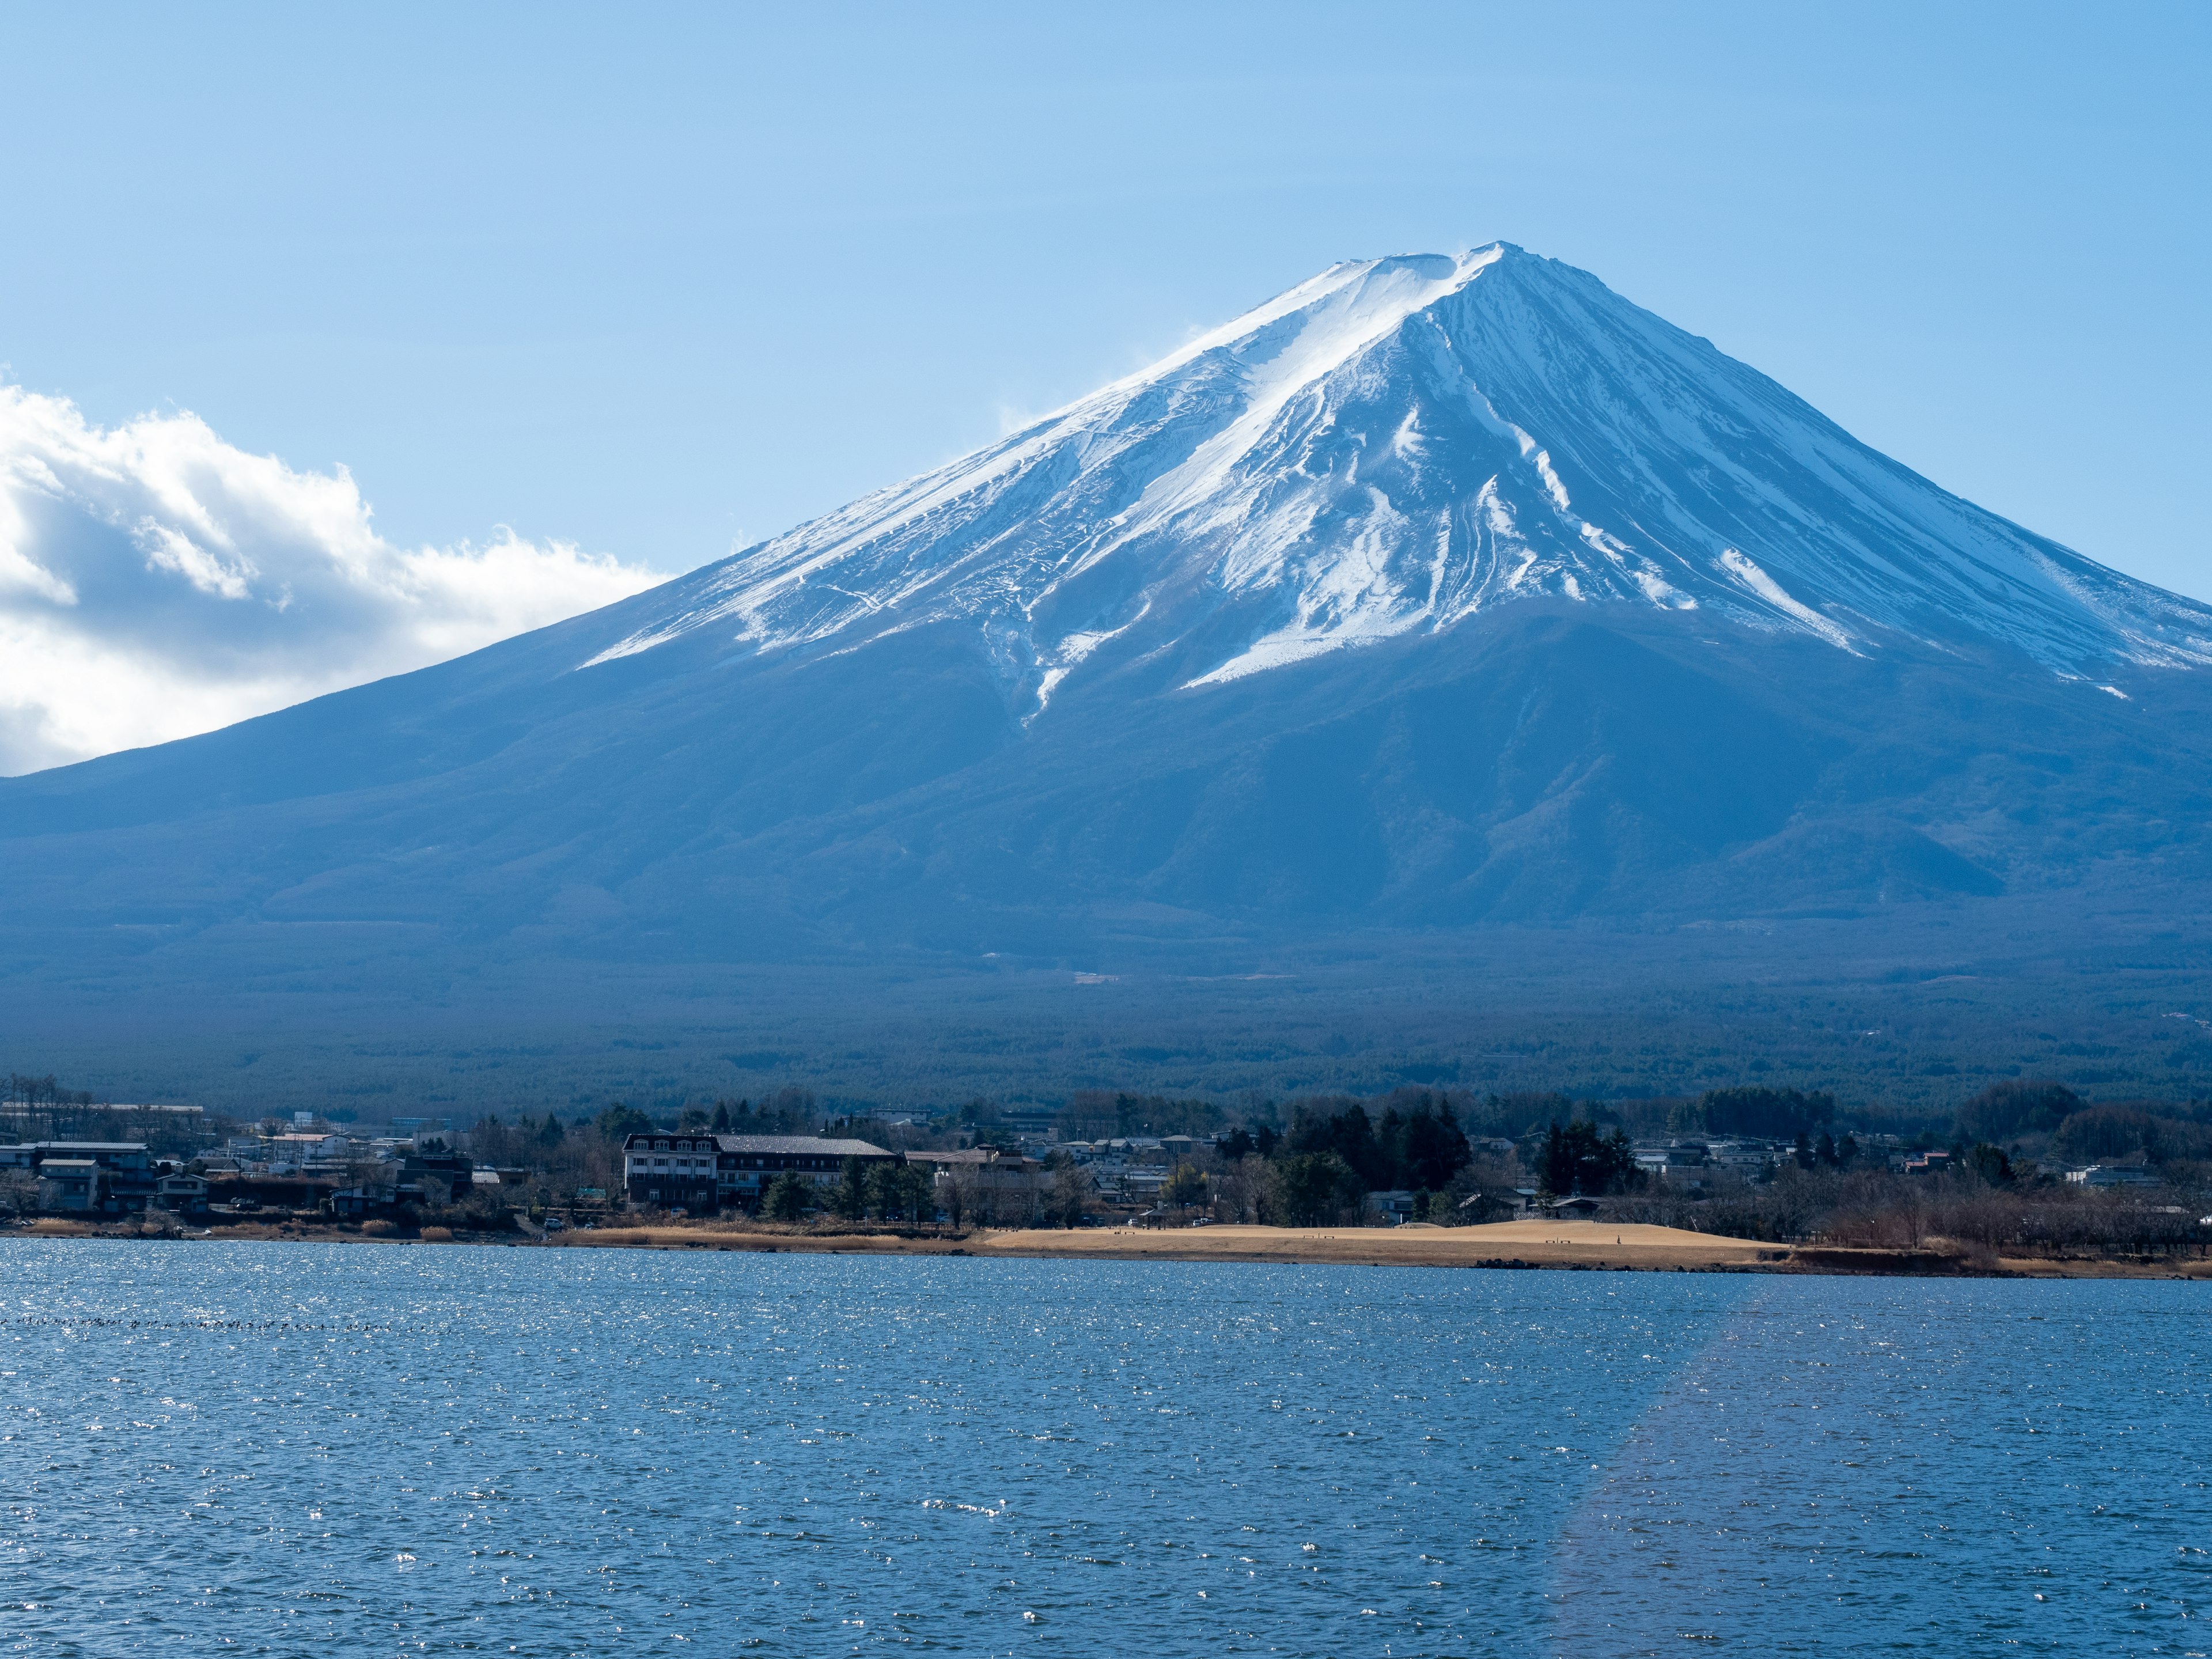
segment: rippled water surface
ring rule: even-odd
[[[2212,1648],[2205,1288],[2175,1283],[1918,1282],[1736,1276],[979,1261],[384,1246],[10,1240],[0,1243],[9,1317],[0,1331],[0,1650],[33,1653],[839,1652],[915,1647],[978,1654],[1612,1655],[1706,1652],[2202,1653]]]

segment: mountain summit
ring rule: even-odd
[[[19,1034],[99,1027],[118,1004],[193,1030],[307,1008],[334,1043],[374,1035],[428,998],[487,1031],[602,1017],[619,981],[627,1024],[751,1018],[726,987],[797,973],[842,1005],[886,975],[1172,980],[1178,1009],[1252,975],[1354,963],[1370,1009],[1420,973],[1462,1000],[1485,994],[1455,968],[1534,927],[1573,996],[1613,996],[1632,934],[1650,973],[1679,975],[1703,939],[1821,927],[1820,953],[1890,968],[1911,928],[1953,950],[1964,928],[2052,957],[2118,915],[2191,917],[2207,910],[2212,610],[2130,580],[1958,499],[1853,440],[1781,387],[1571,269],[1506,246],[1342,264],[1001,442],[650,592],[477,653],[188,740],[0,783],[0,985]]]
[[[1411,256],[1340,264],[1152,366],[948,466],[865,499],[678,583],[659,613],[592,660],[632,653],[706,628],[763,651],[854,648],[927,622],[957,619],[983,631],[1003,673],[1039,707],[1109,641],[1176,651],[1199,687],[1383,638],[1446,631],[1480,611],[1531,597],[1705,612],[1864,653],[1895,635],[1932,643],[1983,636],[2069,675],[2212,662],[2212,610],[2134,581],[1954,497],[1856,441],[1778,385],[1616,295],[1588,274],[1502,242],[1461,256]]]

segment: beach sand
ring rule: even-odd
[[[1637,1269],[1711,1268],[1784,1261],[1789,1249],[1647,1224],[1539,1220],[1447,1228],[1417,1224],[1389,1228],[1287,1228],[1222,1225],[1174,1230],[1097,1229],[1070,1231],[1019,1231],[989,1235],[974,1253],[1089,1259],[1108,1258],[1242,1261],[1289,1261],[1467,1267],[1508,1263]]]
[[[2212,1279],[2212,1261],[2164,1259],[1977,1257],[1936,1241],[1912,1252],[1764,1243],[1648,1224],[1533,1220],[1454,1228],[1415,1224],[1389,1228],[1286,1228],[1226,1225],[1176,1229],[974,1230],[953,1235],[784,1229],[739,1222],[697,1220],[555,1233],[464,1233],[457,1239],[366,1236],[356,1228],[313,1222],[249,1222],[182,1236],[229,1240],[588,1249],[1022,1258],[1659,1271],[1772,1272],[1922,1277],[2124,1278]],[[136,1226],[47,1218],[23,1230],[38,1237],[141,1237]]]
[[[1789,1248],[1643,1224],[1531,1221],[1455,1228],[1416,1224],[1389,1228],[1285,1228],[1224,1224],[1194,1228],[976,1231],[958,1240],[878,1235],[786,1233],[676,1225],[619,1228],[560,1236],[568,1246],[811,1251],[855,1254],[920,1254],[1089,1260],[1298,1262],[1414,1266],[1565,1266],[1649,1270],[1728,1268],[1787,1261]]]

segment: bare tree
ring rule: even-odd
[[[1238,1224],[1268,1224],[1279,1218],[1281,1211],[1279,1179],[1273,1164],[1255,1153],[1227,1164],[1213,1183],[1216,1218]]]

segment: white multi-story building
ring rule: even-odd
[[[632,1133],[624,1141],[624,1180],[632,1205],[711,1211],[725,1206],[753,1206],[768,1184],[787,1171],[823,1186],[840,1181],[847,1159],[857,1157],[866,1164],[896,1162],[899,1155],[863,1140],[811,1136],[754,1136],[660,1130]]]

